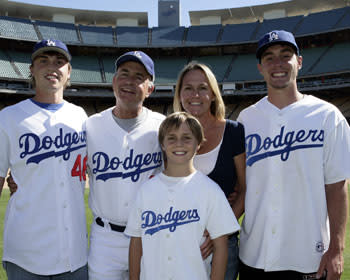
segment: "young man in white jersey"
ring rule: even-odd
[[[350,131],[346,120],[337,108],[329,103],[312,96],[303,94],[297,89],[297,75],[303,63],[294,36],[290,33],[280,29],[266,34],[260,39],[257,50],[258,68],[267,84],[267,96],[241,112],[238,119],[245,126],[247,163],[247,189],[245,207],[245,218],[242,225],[240,248],[241,269],[240,280],[255,279],[325,279],[330,280],[339,279],[343,271],[343,255],[348,207],[346,179],[350,177]]]
[[[35,96],[12,106],[5,107],[0,113],[0,189],[4,184],[4,179],[9,169],[18,188],[9,201],[5,218],[3,264],[9,280],[31,280],[88,279],[87,266],[87,241],[84,196],[86,156],[86,133],[83,125],[87,117],[83,109],[65,101],[62,93],[70,81],[71,67],[70,62],[71,56],[66,45],[60,41],[48,39],[35,43],[30,69]]]

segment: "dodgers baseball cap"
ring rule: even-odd
[[[51,39],[46,39],[36,43],[33,49],[33,52],[31,56],[32,62],[39,55],[45,52],[50,51],[54,51],[60,53],[66,57],[69,62],[71,59],[71,55],[67,47],[64,43],[59,40]]]
[[[263,53],[266,49],[272,45],[277,44],[286,44],[291,46],[295,51],[298,56],[299,54],[299,49],[293,34],[287,31],[283,30],[275,30],[270,32],[269,32],[262,36],[258,43],[258,47],[256,53],[256,57],[260,60]]]
[[[137,62],[143,65],[148,73],[151,75],[152,79],[153,82],[155,78],[154,66],[154,62],[153,61],[148,55],[141,51],[131,51],[122,55],[116,60],[115,64],[116,72],[120,65],[126,62],[131,61]]]

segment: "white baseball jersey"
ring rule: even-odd
[[[315,97],[305,95],[303,99],[280,110],[268,101],[266,97],[241,112],[238,119],[245,126],[247,165],[247,189],[245,205],[245,215],[240,236],[240,258],[247,265],[268,271],[287,270],[293,270],[306,273],[317,271],[322,256],[329,245],[329,233],[325,185],[338,182],[350,177],[350,131],[346,120],[336,107]]]
[[[87,244],[86,221],[84,201],[84,178],[83,167],[86,154],[86,135],[83,124],[87,117],[83,109],[67,102],[55,112],[51,112],[40,107],[28,99],[15,105],[4,108],[0,113],[0,176],[5,178],[9,167],[18,189],[11,197],[7,206],[4,231],[4,245],[3,260],[12,262],[33,273],[43,275],[51,275],[75,270],[87,264]]]
[[[127,132],[118,126],[112,115],[112,107],[89,118],[86,125],[87,133],[90,194],[89,200],[90,206],[95,217],[99,217],[114,224],[122,225],[126,225],[131,203],[135,200],[136,193],[141,183],[148,179],[151,175],[158,171],[162,164],[162,155],[158,141],[158,131],[160,124],[165,117],[159,113],[153,112],[144,107],[147,115],[145,121],[130,132]]]
[[[130,214],[125,233],[130,236],[141,237],[143,254],[141,262],[141,280],[152,280],[175,279],[187,280],[200,279],[209,279],[200,251],[200,246],[204,230],[207,229],[212,239],[238,231],[239,225],[224,194],[218,185],[201,172],[197,171],[186,177],[169,177],[161,173],[142,185]]]

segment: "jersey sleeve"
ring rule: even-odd
[[[217,188],[213,188],[211,195],[210,204],[208,208],[209,213],[208,214],[208,221],[206,227],[210,235],[211,239],[217,238],[223,235],[234,233],[240,229],[240,227],[226,198],[222,190],[217,185]]]
[[[6,177],[9,167],[9,155],[10,149],[8,136],[3,129],[1,125],[0,127],[0,144],[1,142],[0,149],[0,177]]]
[[[350,178],[350,129],[348,124],[345,118],[338,123],[334,129],[327,134],[325,134],[324,160],[325,180],[325,184],[330,184],[338,182],[348,178]]]
[[[142,236],[141,223],[142,222],[141,217],[142,210],[141,206],[142,202],[142,198],[141,191],[138,191],[136,199],[132,206],[129,214],[126,228],[124,232],[127,235],[133,237],[140,237]]]

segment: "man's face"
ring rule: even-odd
[[[132,110],[137,107],[142,106],[143,100],[150,95],[153,90],[152,84],[150,80],[151,78],[150,76],[142,64],[133,61],[129,61],[122,64],[118,67],[117,72],[113,78],[113,88],[117,103],[125,109],[130,108],[128,109]]]
[[[292,84],[296,83],[298,72],[302,65],[302,57],[296,55],[294,50],[291,46],[285,45],[277,44],[269,47],[264,51],[261,57],[261,61],[258,65],[258,69],[263,76],[266,82],[268,87],[276,89],[281,89],[286,88]]]
[[[31,74],[35,80],[35,88],[45,89],[48,91],[55,91],[59,90],[64,89],[67,83],[70,78],[71,71],[71,67],[67,60],[65,56],[59,53],[55,52],[49,52],[38,55],[35,59],[30,67]]]

